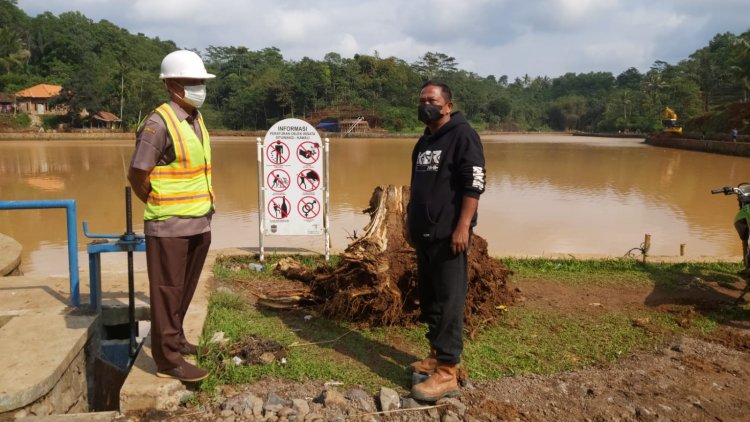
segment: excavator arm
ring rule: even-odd
[[[677,119],[677,115],[671,108],[667,107],[666,106],[663,113],[664,119],[672,120],[676,120]]]
[[[664,132],[681,133],[683,128],[678,124],[677,115],[670,107],[664,107],[662,123]]]

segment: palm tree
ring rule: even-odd
[[[669,85],[663,80],[662,73],[653,69],[647,73],[642,83],[643,89],[649,96],[652,100],[653,103],[662,106],[661,96],[662,92]]]
[[[747,100],[747,91],[750,90],[750,41],[746,38],[750,33],[750,32],[734,38],[734,45],[736,50],[736,54],[735,56],[738,64],[731,67],[735,74],[743,81],[743,85],[745,89],[745,100]]]
[[[12,30],[4,28],[0,28],[0,68],[4,69],[5,73],[9,73],[13,69],[22,66],[30,57],[30,51],[22,47],[18,35]]]

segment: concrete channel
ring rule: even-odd
[[[142,345],[134,359],[129,358],[128,301],[128,272],[112,272],[102,269],[102,311],[99,315],[89,307],[88,269],[80,268],[81,307],[73,307],[70,301],[69,278],[63,274],[57,277],[35,278],[23,276],[0,277],[0,354],[3,358],[3,369],[0,373],[0,420],[82,420],[107,421],[116,419],[119,415],[148,409],[173,410],[191,393],[180,381],[156,377],[156,365],[150,355],[148,281],[145,272],[135,272],[135,297],[138,343]],[[210,290],[211,270],[218,252],[211,251],[205,264],[200,283],[184,323],[186,337],[197,344],[206,317]],[[17,269],[20,262],[21,245],[6,236],[0,235],[0,270]]]

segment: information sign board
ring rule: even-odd
[[[263,153],[263,179],[265,183],[265,214],[264,235],[322,235],[324,230],[323,211],[323,157],[323,147],[320,136],[313,126],[303,120],[297,119],[285,119],[273,125],[266,134],[262,147]]]

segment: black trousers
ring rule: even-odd
[[[464,311],[468,284],[467,261],[467,253],[461,253],[454,255],[451,251],[451,243],[450,239],[417,243],[418,285],[421,313],[421,319],[428,325],[427,339],[437,352],[436,359],[441,362],[451,364],[459,363],[463,347]]]
[[[162,237],[146,236],[146,254],[150,293],[151,323],[151,342],[153,357],[159,370],[168,370],[181,365],[185,361],[178,350],[187,342],[183,330],[183,322],[198,283],[209,248],[211,240],[211,232],[184,237]]]

